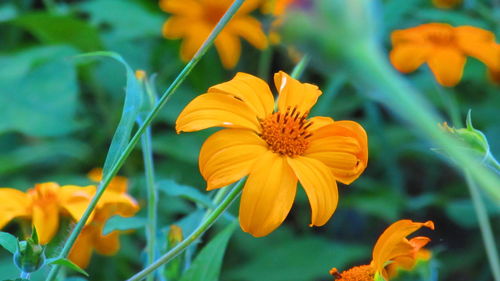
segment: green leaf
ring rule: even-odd
[[[193,187],[179,184],[172,180],[166,179],[167,180],[162,180],[157,183],[158,190],[165,192],[167,195],[179,197],[201,204],[206,207],[213,208],[214,206],[212,202],[208,196],[197,189]]]
[[[15,19],[11,22],[16,25],[24,28],[28,30],[42,42],[50,44],[58,44],[62,43],[69,44],[83,51],[96,51],[103,48],[101,42],[97,29],[90,25],[86,22],[70,16],[53,14],[44,12],[38,12],[36,13],[26,14]]]
[[[46,264],[51,265],[60,265],[69,268],[82,274],[88,277],[89,275],[87,272],[80,268],[80,267],[69,260],[65,258],[51,258],[53,259],[48,259],[46,262]]]
[[[103,167],[103,175],[106,175],[110,169],[116,162],[131,138],[131,133],[135,122],[138,116],[143,101],[143,90],[139,82],[135,77],[135,73],[127,63],[119,54],[112,52],[95,52],[77,56],[80,58],[101,56],[113,58],[122,64],[126,70],[127,81],[125,91],[125,99],[121,119],[115,132]]]
[[[66,47],[59,46],[57,47],[29,49],[9,56],[0,56],[0,64],[2,68],[0,72],[0,121],[0,133],[8,131],[16,131],[33,136],[57,136],[69,133],[75,129],[76,125],[74,118],[76,112],[78,87],[75,68],[71,63],[63,58],[75,53],[73,49]]]
[[[0,246],[1,246],[12,254],[13,254],[17,251],[18,239],[14,236],[9,233],[5,232],[0,232]]]
[[[122,231],[126,230],[137,229],[145,227],[147,223],[147,219],[146,218],[136,217],[126,218],[118,216],[114,216],[107,221],[103,230],[103,235],[106,235],[114,231],[118,230],[122,230]]]
[[[218,281],[222,264],[223,258],[229,239],[233,233],[237,225],[234,223],[228,226],[204,247],[199,253],[187,271],[183,275],[180,281],[190,281],[194,280],[199,281]]]

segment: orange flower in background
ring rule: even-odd
[[[257,237],[267,235],[279,226],[289,213],[296,194],[297,181],[301,182],[309,199],[312,211],[311,226],[322,226],[329,220],[336,208],[338,199],[337,180],[348,185],[359,177],[366,167],[368,159],[367,135],[364,130],[358,123],[351,121],[334,121],[327,117],[318,117],[308,118],[309,111],[322,93],[315,85],[299,82],[283,72],[275,73],[274,81],[279,94],[277,105],[277,111],[273,112],[274,106],[273,96],[266,82],[249,74],[239,73],[230,81],[211,87],[208,92],[199,96],[189,103],[180,114],[176,122],[177,133],[196,131],[212,127],[223,127],[227,128],[212,134],[202,146],[199,158],[200,171],[207,183],[207,191],[228,185],[248,175],[241,199],[239,216],[242,229]]]
[[[394,67],[401,72],[405,73],[409,73],[414,71],[424,63],[428,64],[437,80],[441,85],[450,87],[456,85],[460,80],[462,76],[465,63],[468,56],[474,57],[484,63],[489,67],[495,66],[498,60],[496,48],[495,37],[492,32],[475,27],[469,26],[454,27],[448,24],[436,23],[430,23],[407,29],[394,31],[391,36],[393,48],[390,54],[390,60]]]
[[[119,237],[120,231],[113,231],[105,235],[103,233],[104,227],[107,220],[116,215],[124,217],[132,217],[140,209],[137,203],[132,197],[127,194],[127,185],[128,180],[124,177],[116,176],[110,183],[97,205],[94,216],[90,221],[83,229],[72,248],[69,255],[69,259],[82,268],[87,267],[94,250],[100,254],[105,255],[112,255],[116,254],[120,247]],[[100,181],[102,176],[102,169],[93,169],[87,176],[94,181]]]
[[[79,220],[83,214],[91,198],[91,194],[95,193],[95,186],[82,187],[69,185],[60,187],[57,183],[52,182],[36,184],[34,188],[30,189],[25,193],[16,189],[8,188],[0,188],[0,229],[14,218],[19,218],[31,220],[37,231],[40,243],[47,244],[51,240],[58,230],[60,218],[60,215],[68,215],[74,220]]]
[[[295,2],[297,2],[297,0],[268,0],[266,1],[265,1],[262,7],[262,12],[268,14],[272,14],[276,16],[280,16],[283,15],[288,7]]]
[[[163,11],[173,14],[165,23],[163,27],[163,36],[169,39],[183,39],[181,47],[181,59],[187,61],[192,58],[229,7],[232,5],[233,0],[160,0],[160,6]],[[257,48],[262,49],[267,48],[267,39],[258,20],[249,15],[253,10],[257,9],[260,4],[261,0],[246,0],[227,25],[218,36],[214,43],[221,59],[222,63],[225,68],[234,68],[239,59],[241,51],[241,45],[239,37],[241,37]]]
[[[450,9],[456,6],[462,2],[462,0],[432,0],[432,2],[436,7],[444,9]]]
[[[426,227],[434,230],[434,225],[432,221],[428,221],[424,223],[414,222],[410,220],[399,220],[387,228],[378,239],[373,250],[372,262],[368,265],[357,266],[345,271],[340,274],[336,268],[331,269],[329,274],[333,275],[335,280],[340,281],[373,281],[375,276],[379,275],[386,280],[389,280],[396,275],[399,269],[411,270],[419,259],[429,259],[431,255],[429,251],[423,248],[430,240],[431,238],[420,236],[409,239],[405,238],[422,227]]]

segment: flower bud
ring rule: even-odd
[[[18,249],[14,255],[14,263],[18,269],[26,273],[31,273],[37,271],[41,267],[42,267],[45,261],[44,247],[38,243],[37,239],[29,238],[25,241],[21,241],[18,245]]]

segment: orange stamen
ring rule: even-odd
[[[357,266],[350,269],[342,272],[343,273],[338,273],[338,269],[334,268],[330,270],[330,274],[334,277],[334,280],[339,281],[373,281],[374,279],[375,272],[372,266],[368,265],[363,265],[361,266]]]

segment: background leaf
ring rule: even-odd
[[[12,254],[15,254],[16,250],[17,252],[18,239],[14,236],[9,233],[5,232],[0,232],[0,246],[1,246]]]

